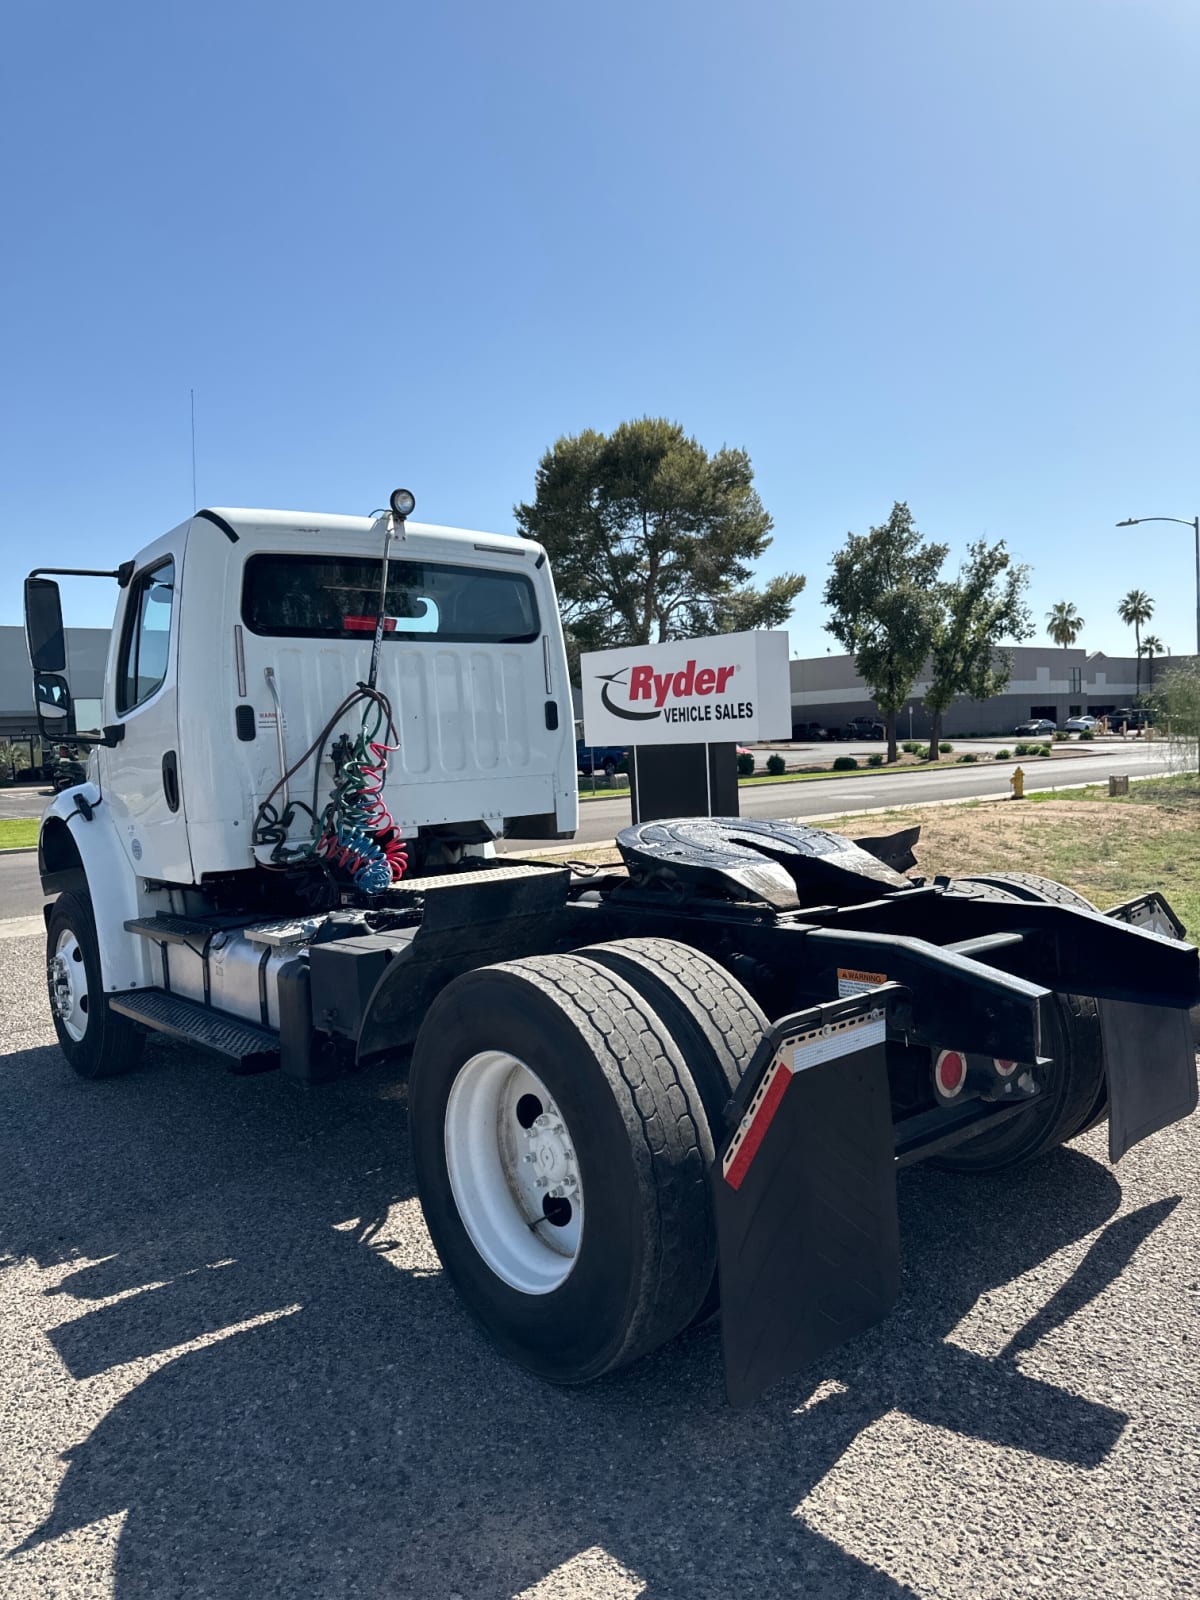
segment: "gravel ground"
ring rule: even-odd
[[[1175,1597],[1200,1593],[1197,1207],[1200,1129],[1193,1120],[1136,1149],[1113,1175],[1096,1134],[1045,1162],[1017,1186],[912,1170],[901,1177],[905,1291],[890,1321],[741,1413],[723,1406],[716,1333],[701,1329],[623,1374],[583,1391],[553,1391],[494,1357],[441,1276],[412,1194],[402,1082],[383,1070],[304,1096],[273,1076],[244,1079],[161,1042],[131,1078],[90,1086],[71,1078],[51,1041],[38,938],[0,939],[0,1592],[9,1600],[421,1596],[423,1600],[629,1600],[633,1597],[1028,1597]]]

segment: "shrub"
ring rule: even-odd
[[[909,740],[902,743],[900,747],[904,753],[915,754],[920,747],[916,741]]]
[[[961,755],[957,759],[958,764],[977,763],[978,757],[976,753],[967,752]]]
[[[1070,736],[1068,732],[1064,730],[1056,730],[1053,735],[1053,742],[1065,742],[1069,741]]]
[[[927,760],[929,755],[929,751],[927,746],[918,745],[913,752],[917,759],[923,761]]]
[[[786,763],[785,758],[778,754],[774,753],[767,758],[766,769],[769,774],[776,776],[783,775],[786,771]]]
[[[953,744],[944,741],[939,743],[938,749],[941,754],[949,754],[953,752]]]
[[[832,770],[837,771],[841,771],[858,770],[859,764],[855,757],[847,756],[839,756],[834,761],[832,765]]]
[[[1042,757],[1050,757],[1052,753],[1052,746],[1049,744],[1044,744],[1039,747],[1035,747],[1038,755]]]
[[[995,756],[995,760],[1006,760],[1011,759],[1011,752],[1006,748],[1001,748],[996,751]]]
[[[881,753],[873,753],[868,758],[868,766],[873,768],[882,767],[885,761],[885,756]]]
[[[1084,728],[1079,735],[1080,741],[1093,741],[1095,736],[1093,730]]]
[[[737,756],[737,771],[740,776],[752,776],[755,770],[755,759],[752,753],[747,752]]]
[[[1018,757],[1027,757],[1031,752],[1033,747],[1026,743],[1017,743],[1014,748],[1014,754]]]

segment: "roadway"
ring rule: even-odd
[[[918,769],[890,774],[868,772],[860,776],[742,787],[739,792],[742,816],[799,820],[827,818],[853,812],[965,799],[1002,798],[1009,794],[1009,778],[1015,762],[924,772]],[[1087,755],[1026,760],[1022,764],[1028,775],[1028,787],[1041,789],[1104,781],[1110,774],[1145,776],[1169,770],[1169,760],[1164,746],[1129,744],[1102,747]],[[37,876],[35,855],[31,852],[0,854],[0,920],[40,916],[43,898]],[[580,802],[580,825],[573,842],[581,845],[609,841],[630,822],[629,797]],[[9,815],[37,815],[49,797],[32,788],[22,791],[0,791]],[[545,848],[545,841],[514,840],[503,841],[498,849],[505,854],[527,854],[531,848]]]
[[[1027,774],[1027,790],[1105,781],[1109,775],[1147,776],[1170,769],[1166,746],[1128,743],[1101,747],[1081,756],[1043,758],[932,771],[866,772],[862,776],[746,786],[739,790],[741,814],[747,817],[800,819],[835,816],[850,812],[973,798],[1004,798],[1010,793],[1010,775],[1018,763]],[[624,797],[607,800],[585,800],[580,803],[580,824],[574,842],[584,844],[607,841],[630,822],[630,799]],[[529,841],[508,840],[500,848],[505,854],[529,850]]]

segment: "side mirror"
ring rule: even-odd
[[[32,577],[25,579],[25,629],[30,660],[35,673],[57,674],[66,669],[65,638],[58,585],[51,579]]]
[[[52,741],[75,736],[75,726],[71,695],[66,679],[53,673],[36,672],[34,678],[34,695],[39,731],[43,739]]]

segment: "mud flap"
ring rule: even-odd
[[[1136,1143],[1192,1113],[1198,1102],[1196,1060],[1190,1014],[1187,1009],[1142,1005],[1112,1000],[1099,1000],[1099,1007],[1109,1099],[1109,1159],[1114,1163]]]
[[[822,1005],[780,1020],[766,1036],[734,1099],[735,1127],[718,1151],[712,1169],[722,1309],[721,1316],[727,1395],[732,1404],[746,1404],[772,1383],[828,1352],[887,1315],[899,1293],[899,1251],[893,1129],[886,1064],[886,994],[880,993]]]

